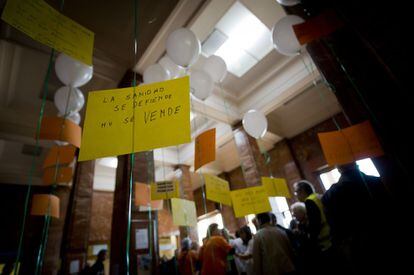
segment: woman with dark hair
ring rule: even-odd
[[[245,225],[239,229],[240,238],[241,238],[243,246],[247,248],[242,252],[244,253],[237,253],[236,256],[238,257],[239,261],[242,261],[244,270],[240,273],[249,275],[254,274],[253,271],[253,262],[252,258],[253,242],[253,234],[252,234],[249,226]]]

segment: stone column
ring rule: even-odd
[[[261,176],[269,176],[269,170],[265,163],[264,157],[261,153],[256,140],[250,136],[246,133],[242,126],[236,126],[235,130],[233,130],[234,138],[238,151],[241,162],[241,165],[246,186],[247,187],[257,186],[261,185]]]

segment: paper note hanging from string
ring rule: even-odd
[[[151,183],[151,200],[158,200],[174,198],[178,198],[179,196],[179,181],[162,181],[160,182],[155,182]]]
[[[54,195],[46,194],[34,194],[32,198],[32,200],[31,215],[35,215],[44,216],[48,215],[57,218],[59,218],[60,214],[60,201],[58,197]]]
[[[250,214],[256,214],[270,211],[271,208],[265,188],[262,186],[253,187],[232,191],[230,193],[233,207],[236,217],[243,217]]]
[[[206,193],[207,199],[220,203],[231,206],[231,201],[229,184],[227,181],[220,178],[212,175],[204,174],[204,178],[206,187]]]
[[[372,157],[377,157],[383,155],[384,153],[380,144],[369,121],[364,122],[338,131],[318,133],[319,140],[321,144],[327,163],[331,166],[350,163],[362,159]]]
[[[278,178],[262,177],[261,180],[262,180],[262,184],[266,191],[268,196],[272,197],[279,196],[283,197],[290,198],[292,197],[287,184],[286,180],[282,178]]]
[[[92,59],[94,39],[94,33],[67,17],[57,11],[42,0],[8,0],[2,14],[2,19],[9,24],[39,42],[66,54],[88,65],[92,65]]]
[[[43,184],[48,185],[60,183],[65,183],[70,182],[72,178],[73,170],[71,167],[59,167],[58,169],[54,167],[51,167],[44,169],[43,176]]]
[[[135,183],[134,202],[135,206],[143,207],[141,211],[145,211],[148,210],[150,206],[152,211],[153,210],[161,210],[163,207],[163,201],[161,200],[155,200],[151,201],[150,186],[149,184],[139,183]]]
[[[40,131],[39,136],[40,139],[51,140],[56,140],[65,141],[79,148],[81,144],[81,134],[82,130],[80,126],[76,124],[69,120],[57,117],[47,117],[43,117]]]
[[[195,147],[194,168],[195,171],[204,165],[215,160],[216,156],[216,130],[215,128],[206,131],[199,135],[195,139]]]
[[[50,149],[43,163],[43,168],[59,165],[66,165],[72,162],[75,156],[76,148],[73,146],[69,145],[67,146],[55,146]]]
[[[143,151],[190,142],[190,111],[189,88],[189,78],[185,77],[163,82],[137,86],[134,97],[134,88],[128,88],[93,92],[89,92],[82,141],[82,146],[80,150],[79,161],[88,160],[102,157],[126,154]],[[135,109],[135,117],[133,114]]]
[[[186,199],[173,198],[171,200],[173,219],[174,225],[181,226],[196,226],[197,224],[197,219],[195,203],[193,201],[185,200]]]

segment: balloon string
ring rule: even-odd
[[[31,166],[28,173],[28,185],[25,197],[24,208],[22,222],[20,229],[19,243],[15,262],[14,267],[14,274],[20,274],[19,263],[22,251],[24,234],[26,227],[26,223],[28,212],[29,203],[31,192],[32,187],[33,175],[37,161],[37,158],[34,154],[31,161]],[[40,131],[45,108],[46,100],[48,93],[48,84],[52,67],[53,59],[55,51],[52,49],[50,54],[48,66],[43,85],[43,95],[36,128],[35,143],[35,152],[39,152],[40,148],[39,143],[40,135]]]
[[[235,143],[236,143],[235,132],[234,134],[233,128],[230,117],[230,112],[229,114],[230,107],[229,109],[228,103],[225,97],[223,89],[222,84],[223,83],[219,82],[219,85],[221,96],[223,100],[223,104],[225,108],[225,110],[227,122],[230,128],[232,138]],[[243,178],[246,179],[246,168],[245,166],[241,160],[241,152],[238,146],[236,144],[237,152],[239,157],[241,170],[242,172]],[[232,188],[229,185],[230,189]]]
[[[132,208],[132,197],[134,178],[135,157],[134,153],[130,154],[130,166],[129,185],[127,217],[127,225],[126,248],[126,253],[125,251],[126,259],[126,274],[129,275],[130,273],[130,248],[131,230]],[[133,114],[132,117],[133,121],[132,126],[132,152],[136,151],[135,150],[135,117],[136,109],[135,105],[136,99],[135,95],[136,93],[137,77],[135,71],[133,71],[133,84],[132,82],[133,90],[133,99],[132,103],[133,107],[132,109]],[[137,54],[137,0],[133,0],[133,9],[134,31],[133,35],[134,53],[134,64],[136,64]]]
[[[313,79],[312,81],[314,86],[317,87],[317,76],[314,74],[316,70],[313,66],[313,62],[309,59],[309,66],[306,64],[305,59],[302,54],[301,56],[300,54],[300,58],[305,67],[308,72],[308,73],[312,75]],[[322,93],[320,89],[316,89],[322,103],[328,111],[329,113],[333,113],[330,105],[327,101],[325,97]],[[333,116],[332,114],[331,119],[337,129],[337,130],[341,130],[341,126],[340,125],[337,121],[334,114]],[[341,112],[346,116],[341,106]],[[327,86],[329,88],[330,88],[328,84]]]
[[[201,170],[202,170],[202,167],[200,167],[198,171],[193,171],[198,174],[201,182],[202,200],[203,202],[204,214],[208,214],[207,213],[206,196],[205,195],[204,182]],[[194,142],[196,145],[196,139],[198,134],[197,117],[194,117],[193,120],[194,138]],[[194,107],[193,100],[190,95],[190,99],[191,107],[194,111]]]

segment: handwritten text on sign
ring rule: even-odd
[[[94,33],[67,17],[57,11],[50,6],[43,0],[8,0],[2,15],[2,19],[10,25],[23,32],[35,40],[66,54],[88,65],[92,65],[92,58],[94,38]]]
[[[191,138],[190,131],[189,77],[177,79],[135,87],[135,94],[133,87],[113,90],[98,91],[89,93],[81,147],[79,161],[143,151],[190,142]]]
[[[231,199],[230,194],[229,183],[226,181],[218,177],[212,175],[204,174],[204,178],[206,187],[206,191],[207,199],[227,205],[231,205]]]
[[[271,207],[268,198],[267,192],[263,186],[252,187],[233,191],[231,191],[231,195],[234,212],[236,217],[243,217],[249,214],[256,214],[266,212],[271,210]]]

